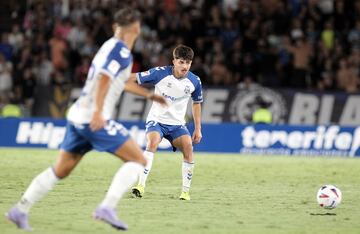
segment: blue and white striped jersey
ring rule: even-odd
[[[172,125],[181,125],[185,124],[185,115],[189,99],[192,98],[193,102],[200,103],[203,101],[202,92],[202,85],[199,77],[189,71],[185,77],[178,79],[173,74],[173,66],[165,66],[163,67],[156,67],[144,72],[137,73],[137,80],[139,84],[151,84],[155,86],[155,93],[164,96],[168,101],[169,105],[168,107],[164,107],[158,103],[153,102],[146,121],[154,121],[165,124]]]
[[[67,115],[68,120],[74,123],[83,124],[89,123],[92,117],[92,115],[95,109],[95,90],[96,85],[99,80],[99,74],[104,74],[110,77],[111,83],[106,97],[105,97],[103,109],[103,115],[104,119],[108,120],[112,118],[115,106],[124,88],[124,84],[128,79],[130,75],[132,66],[132,57],[131,52],[123,42],[116,38],[112,37],[104,43],[95,56],[90,67],[85,85],[82,90],[81,96],[79,98],[71,107]]]

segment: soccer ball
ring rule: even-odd
[[[340,203],[342,198],[342,194],[340,190],[336,187],[332,185],[324,185],[318,190],[317,197],[317,201],[321,207],[328,209],[332,209],[337,207]]]

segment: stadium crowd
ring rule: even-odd
[[[279,88],[284,87],[317,90],[358,92],[360,87],[360,0],[195,0],[146,0],[130,1],[106,0],[28,0],[21,4],[8,2],[11,14],[11,23],[7,30],[1,30],[0,55],[0,103],[5,103],[10,99],[14,102],[23,103],[28,109],[32,108],[37,87],[57,85],[63,87],[80,86],[84,83],[91,60],[98,47],[112,35],[111,16],[120,4],[130,4],[140,9],[143,14],[142,34],[134,49],[134,71],[146,70],[150,67],[169,64],[171,57],[170,53],[175,45],[182,43],[194,47],[195,57],[191,70],[201,77],[205,86],[230,86],[249,87],[253,84]]]

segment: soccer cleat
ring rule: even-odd
[[[118,218],[115,210],[110,208],[104,207],[98,207],[93,214],[93,218],[99,220],[103,221],[109,224],[116,229],[121,230],[127,230],[128,228],[127,224],[126,224],[120,220]]]
[[[31,231],[32,229],[29,224],[28,221],[28,214],[22,212],[15,206],[13,206],[5,215],[9,221],[13,222],[18,228],[28,231]]]
[[[183,191],[180,196],[179,199],[182,200],[190,200],[190,196],[189,192],[185,192]]]
[[[138,185],[132,188],[132,191],[133,197],[137,197],[140,198],[144,195],[145,189],[146,188],[142,185],[138,184]]]

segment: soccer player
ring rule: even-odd
[[[172,144],[174,151],[178,148],[183,153],[182,174],[182,191],[179,198],[182,200],[190,200],[190,196],[189,191],[193,174],[194,166],[193,146],[192,143],[196,144],[200,142],[202,137],[201,128],[201,102],[203,101],[202,92],[202,85],[199,77],[189,71],[190,69],[194,54],[191,48],[184,45],[179,45],[173,51],[173,66],[156,67],[144,72],[137,73],[131,75],[131,81],[137,79],[138,84],[150,84],[155,86],[155,93],[163,95],[169,102],[169,107],[163,107],[157,103],[153,103],[146,121],[146,133],[147,145],[144,153],[147,163],[143,172],[140,176],[138,185],[132,189],[132,194],[136,197],[142,197],[145,191],[145,184],[151,169],[154,155],[160,142],[164,138],[168,139]],[[191,138],[189,131],[185,125],[185,116],[190,96],[192,99],[192,111],[195,128]]]
[[[138,179],[139,174],[143,171],[146,161],[140,148],[130,136],[128,132],[122,125],[111,118],[116,102],[125,87],[126,90],[166,105],[166,99],[159,95],[151,93],[134,83],[125,83],[130,76],[132,65],[132,56],[130,51],[140,32],[140,13],[136,10],[126,7],[116,13],[114,19],[114,36],[104,43],[95,56],[89,70],[87,80],[80,97],[71,107],[69,111],[66,133],[58,158],[53,167],[50,167],[35,177],[19,201],[6,214],[7,218],[22,229],[31,230],[28,220],[28,214],[31,207],[42,198],[62,179],[68,176],[88,151],[94,149],[111,153],[123,160],[124,164],[116,173],[103,201],[98,206],[93,213],[93,217],[103,221],[120,230],[127,230],[127,225],[118,219],[115,209],[119,201],[124,194]]]

